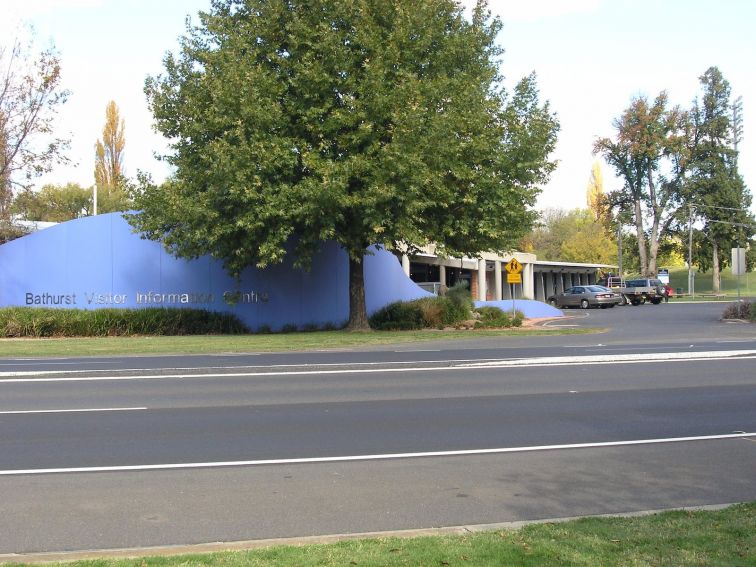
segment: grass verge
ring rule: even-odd
[[[264,566],[268,567],[311,566],[465,566],[578,566],[582,567],[643,566],[702,566],[753,567],[756,563],[756,503],[736,505],[720,511],[675,511],[639,517],[589,518],[561,523],[532,524],[518,530],[471,533],[463,536],[454,536],[352,540],[331,544],[318,544],[301,547],[285,546],[236,552],[114,560],[80,561],[66,564],[81,567],[123,567]]]
[[[277,352],[365,347],[445,340],[474,340],[485,337],[506,339],[523,336],[536,336],[582,334],[597,332],[601,329],[521,329],[461,331],[441,331],[431,330],[409,331],[377,331],[362,333],[354,333],[343,331],[324,331],[261,335],[152,336],[136,337],[60,338],[40,339],[0,339],[0,357],[19,357],[137,355],[239,353],[251,352]]]

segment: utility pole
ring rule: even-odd
[[[694,291],[694,279],[692,263],[693,228],[693,216],[694,206],[689,204],[689,222],[688,265],[688,294],[692,299]]]

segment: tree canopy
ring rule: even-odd
[[[687,201],[692,207],[693,216],[703,224],[696,240],[694,262],[702,269],[712,268],[712,290],[718,292],[720,269],[730,263],[730,248],[739,245],[744,248],[752,239],[756,228],[753,216],[748,210],[753,199],[737,169],[737,152],[732,146],[731,99],[731,87],[717,67],[710,67],[699,79],[702,89],[702,98],[695,101],[691,114],[691,131],[695,141],[691,157],[690,175],[685,188]]]
[[[531,227],[539,184],[544,183],[555,164],[547,159],[556,141],[557,123],[547,104],[540,104],[534,74],[521,80],[510,96],[504,89],[498,68],[500,49],[493,43],[501,26],[479,2],[469,22],[454,0],[264,0],[214,0],[210,12],[199,13],[200,24],[188,29],[179,54],[165,56],[165,74],[147,79],[145,90],[159,131],[171,140],[171,152],[164,158],[175,167],[175,176],[159,188],[146,191],[136,202],[141,211],[130,220],[148,238],[160,240],[175,254],[189,258],[208,252],[221,259],[233,275],[250,266],[264,267],[294,253],[299,265],[306,266],[323,240],[335,240],[346,250],[350,260],[350,328],[366,327],[361,260],[371,244],[403,252],[433,242],[443,253],[474,255],[487,250],[510,250]]]
[[[7,219],[14,188],[28,188],[33,179],[50,171],[54,164],[66,161],[63,152],[68,148],[68,140],[54,136],[53,125],[57,110],[67,99],[69,92],[61,88],[61,69],[59,57],[52,47],[34,55],[31,40],[26,44],[16,40],[12,45],[0,46],[0,219]]]
[[[689,160],[688,115],[678,107],[669,108],[667,92],[662,92],[652,102],[642,95],[634,98],[630,105],[614,123],[616,139],[600,138],[595,142],[594,152],[602,155],[624,182],[622,189],[610,192],[607,196],[610,207],[615,210],[618,218],[629,219],[635,225],[641,274],[648,276],[656,275],[657,268],[657,258],[661,241],[674,232],[675,223],[681,219],[684,204],[681,190]]]
[[[45,185],[38,192],[27,189],[23,190],[15,197],[11,207],[11,212],[29,221],[63,222],[92,214],[92,190],[88,188],[83,188],[77,184],[70,183],[63,186]]]
[[[617,243],[607,231],[602,219],[596,217],[592,209],[575,209],[568,211],[561,209],[548,209],[543,212],[541,223],[521,242],[523,250],[534,253],[543,260],[609,264],[614,264],[617,260]]]

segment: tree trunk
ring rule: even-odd
[[[641,205],[640,201],[636,199],[635,204],[635,220],[637,236],[638,249],[639,253],[640,271],[641,275],[647,275],[648,267],[648,259],[645,236],[644,230]]]
[[[718,246],[716,242],[712,242],[713,247],[712,260],[712,270],[713,274],[712,287],[712,293],[720,293],[720,276],[719,259],[719,255]]]
[[[368,321],[366,309],[364,279],[363,265],[362,260],[355,260],[350,257],[349,262],[349,321],[345,330],[352,331],[369,331],[370,327]]]

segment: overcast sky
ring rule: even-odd
[[[753,76],[756,47],[753,25],[756,20],[756,2],[749,0],[500,0],[491,0],[489,8],[505,22],[499,41],[505,51],[502,69],[509,86],[535,70],[542,99],[548,100],[562,123],[555,156],[560,164],[539,200],[539,208],[552,207],[572,208],[585,206],[585,193],[593,160],[592,145],[597,136],[614,136],[612,122],[628,106],[633,96],[644,94],[652,98],[665,89],[672,103],[688,107],[699,93],[698,77],[710,66],[717,66],[731,85],[734,96],[743,96],[744,136],[741,146],[740,170],[752,192],[756,182],[756,81]],[[38,47],[54,44],[61,56],[64,86],[73,92],[60,114],[57,126],[72,137],[70,157],[76,165],[58,169],[44,181],[63,183],[71,181],[87,186],[93,185],[94,143],[101,135],[107,101],[115,99],[126,122],[125,170],[132,177],[138,169],[149,171],[158,182],[169,173],[153,156],[165,150],[165,142],[153,130],[143,91],[145,77],[161,73],[163,53],[177,49],[177,38],[184,33],[185,17],[209,8],[209,0],[0,0],[0,41],[8,41],[21,21],[34,27]],[[608,191],[622,185],[604,165],[605,186]]]

